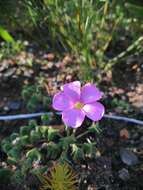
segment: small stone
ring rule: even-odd
[[[28,46],[29,44],[29,42],[27,41],[25,41],[23,42],[24,46]]]
[[[40,148],[47,149],[48,145],[48,143],[44,143],[40,146],[42,147]]]
[[[124,148],[121,148],[120,151],[120,155],[122,162],[129,166],[136,165],[139,161],[138,162],[138,157],[132,152],[131,151]]]
[[[24,76],[29,78],[32,77],[33,72],[30,71],[32,70],[25,70],[24,72]]]
[[[0,66],[0,72],[3,72],[6,68],[4,64]]]
[[[7,106],[8,106],[10,110],[19,110],[21,105],[21,101],[13,101],[9,102]]]
[[[21,69],[19,68],[17,68],[16,73],[16,75],[21,75],[22,73]]]
[[[125,168],[124,168],[120,170],[119,173],[119,178],[123,180],[124,181],[126,181],[130,179],[130,175],[128,170]]]
[[[64,66],[62,62],[60,61],[59,61],[55,63],[55,65],[58,69],[59,68]]]
[[[87,189],[88,190],[96,190],[97,189],[95,185],[89,185]]]
[[[63,60],[64,63],[67,64],[68,64],[72,62],[72,58],[68,55],[66,55]]]
[[[4,77],[8,78],[9,77],[13,75],[15,73],[16,69],[17,68],[12,68],[10,69],[4,73]]]
[[[43,71],[48,70],[48,62],[46,62],[46,63],[42,65],[40,69]]]
[[[52,62],[48,62],[48,68],[51,69],[54,65],[54,63]]]
[[[66,78],[67,81],[71,81],[72,77],[72,75],[67,75]]]
[[[56,56],[52,53],[47,53],[49,54],[44,54],[43,58],[48,60],[49,61],[53,61],[55,57]]]
[[[10,111],[10,110],[8,106],[4,106],[3,110],[6,112]]]
[[[101,155],[101,153],[98,149],[96,152],[96,157],[100,157]]]

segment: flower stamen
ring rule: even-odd
[[[80,102],[76,102],[75,107],[77,109],[82,109],[84,105],[84,104]]]

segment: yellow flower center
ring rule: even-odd
[[[77,109],[79,109],[83,108],[84,104],[80,102],[77,102],[75,105],[76,110]]]

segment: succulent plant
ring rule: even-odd
[[[64,164],[56,164],[52,169],[50,172],[50,176],[38,175],[37,175],[40,180],[42,183],[42,188],[41,186],[40,190],[45,190],[49,189],[54,190],[76,190],[76,183],[78,182],[77,180],[77,176],[69,166],[70,165]]]

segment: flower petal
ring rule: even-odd
[[[100,103],[98,102],[94,102],[96,103],[87,104],[83,107],[83,111],[84,110],[87,117],[94,121],[98,121],[99,120],[103,117],[105,110],[104,106]]]
[[[67,110],[62,113],[62,118],[65,124],[70,127],[75,128],[80,127],[83,121],[84,121],[85,115],[84,111],[73,108],[74,109]]]
[[[64,93],[70,97],[75,101],[78,101],[80,98],[80,88],[81,86],[80,81],[73,81],[75,82],[68,83],[63,86]]]
[[[101,92],[97,89],[95,85],[89,83],[85,85],[81,90],[81,102],[85,104],[94,102],[100,99],[101,99],[102,95],[102,92]]]
[[[57,110],[61,111],[72,108],[74,106],[74,102],[67,96],[66,96],[64,92],[60,92],[56,94],[55,94],[53,98],[53,100],[52,107]]]

